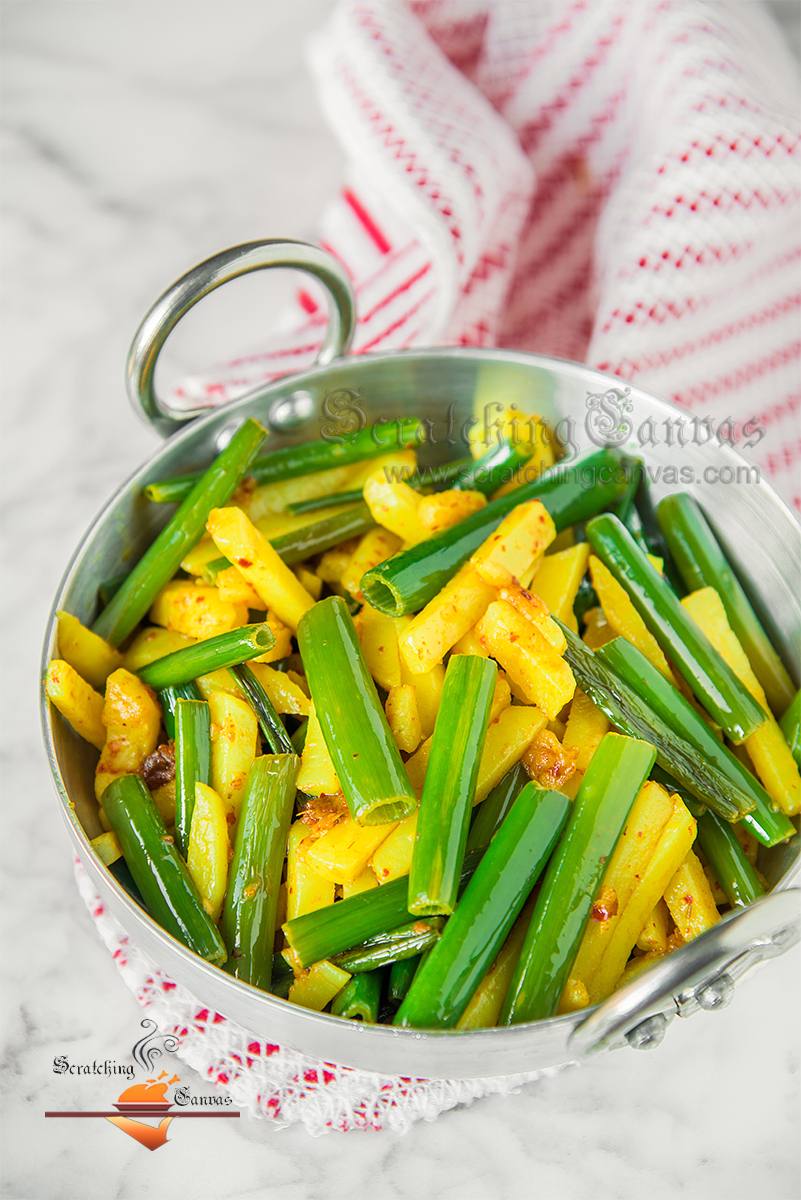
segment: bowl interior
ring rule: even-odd
[[[323,435],[340,439],[365,423],[421,415],[428,421],[428,440],[419,457],[428,466],[464,455],[469,427],[482,424],[491,433],[502,405],[517,405],[522,422],[536,416],[546,421],[571,456],[595,450],[607,436],[626,451],[644,456],[655,502],[672,491],[690,491],[704,509],[765,626],[798,686],[798,647],[801,642],[801,532],[791,513],[759,476],[716,432],[669,404],[585,366],[539,356],[499,351],[444,349],[350,358],[285,379],[192,423],[163,446],[121,486],[90,527],[70,562],[53,608],[45,642],[45,662],[55,653],[55,611],[64,608],[88,624],[95,618],[99,585],[132,567],[174,510],[144,500],[141,489],[149,482],[207,465],[244,417],[254,415],[275,430],[266,448],[280,448]],[[255,1032],[273,1036],[319,1057],[383,1072],[456,1078],[515,1073],[565,1061],[567,1038],[583,1013],[510,1029],[439,1035],[364,1026],[299,1010],[208,967],[160,930],[120,887],[95,856],[88,841],[101,832],[92,784],[97,753],[45,702],[43,718],[50,762],[73,842],[93,880],[127,930],[171,976]],[[771,882],[786,886],[799,870],[797,839],[761,855],[760,866]]]

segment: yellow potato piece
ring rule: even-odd
[[[431,536],[451,527],[487,505],[486,497],[480,492],[468,490],[463,491],[452,489],[423,498],[419,505],[417,515],[420,522]]]
[[[664,954],[667,950],[667,941],[672,922],[670,914],[664,899],[660,899],[645,924],[636,942],[637,948],[648,953],[653,952]]]
[[[203,576],[203,568],[209,563],[221,557],[219,551],[209,536],[205,533],[196,544],[188,551],[187,555],[181,563],[181,568],[190,575]]]
[[[499,589],[498,598],[507,602],[522,616],[531,622],[557,654],[562,655],[567,645],[564,633],[551,617],[547,606],[539,596],[515,584]]]
[[[543,637],[536,627],[523,617],[506,601],[497,601],[490,604],[476,628],[477,635],[486,642],[491,654],[505,670],[511,682],[519,687],[527,701],[536,705],[552,721],[575,693],[575,679],[569,666]]]
[[[421,726],[421,733],[424,738],[429,737],[433,732],[439,707],[444,680],[445,670],[441,663],[434,664],[428,671],[420,673],[412,673],[401,655],[400,661],[401,683],[413,687]],[[409,617],[395,619],[400,634],[408,627]]]
[[[102,715],[102,720],[107,732],[95,776],[95,793],[98,801],[110,781],[125,774],[139,772],[147,757],[155,750],[161,726],[161,711],[152,691],[135,676],[122,667],[108,677]]]
[[[221,553],[236,566],[261,597],[266,607],[294,632],[302,616],[315,602],[291,570],[280,558],[269,542],[242,511],[235,507],[211,510],[206,526]]]
[[[578,633],[578,623],[573,611],[573,607],[581,581],[586,573],[590,546],[585,542],[545,555],[539,562],[529,588],[544,602],[551,614],[569,627],[574,633]],[[553,551],[555,541],[549,549]]]
[[[563,740],[564,749],[576,751],[576,767],[579,772],[585,772],[595,751],[609,728],[609,722],[607,718],[583,692],[577,688],[574,694]]]
[[[312,571],[303,563],[293,564],[292,570],[301,584],[309,593],[315,601],[319,599],[321,595],[323,582],[319,575]]]
[[[321,581],[334,585],[341,584],[343,573],[348,566],[356,550],[357,542],[352,538],[324,552],[317,567],[316,573]]]
[[[108,831],[91,840],[91,844],[98,856],[105,866],[109,866],[122,857],[122,851],[118,840],[114,831]]]
[[[409,873],[416,832],[418,812],[415,811],[399,823],[373,854],[370,864],[379,884],[384,884]]]
[[[745,740],[744,746],[756,772],[774,804],[791,817],[801,811],[801,777],[796,763],[778,724],[771,714],[765,694],[754,674],[748,659],[729,623],[722,600],[713,588],[704,588],[689,595],[681,602],[734,672],[765,711],[765,722]]]
[[[217,588],[211,585],[184,580],[171,580],[160,592],[150,610],[150,620],[170,630],[197,639],[206,639],[241,627],[248,622],[248,609],[246,604],[230,602],[222,599]]]
[[[702,866],[695,854],[691,849],[668,884],[664,894],[664,899],[679,932],[685,941],[690,941],[713,926],[720,918],[710,887]]]
[[[644,878],[663,832],[674,811],[673,801],[666,791],[653,781],[644,784],[635,800],[611,857],[601,885],[602,900],[596,900],[575,961],[570,972],[571,978],[581,981],[590,991],[604,955],[624,911],[640,880]],[[635,941],[643,927],[645,918],[633,935]]]
[[[374,473],[365,481],[363,490],[364,498],[376,523],[402,539],[408,545],[415,545],[431,535],[419,519],[418,512],[421,498],[407,483],[388,481],[385,470],[381,469]]]
[[[398,825],[397,821],[386,825],[365,827],[359,825],[349,814],[321,837],[314,839],[306,850],[306,860],[315,873],[338,884],[348,883],[364,873],[373,854]]]
[[[526,903],[495,959],[484,976],[456,1025],[457,1029],[495,1028],[522,948],[537,898],[532,896]]]
[[[266,664],[255,662],[250,664],[251,670],[264,688],[277,713],[301,716],[308,716],[310,711],[310,701],[307,695],[292,677],[294,673],[278,671]]]
[[[405,753],[413,753],[421,741],[422,731],[415,690],[411,685],[400,685],[389,690],[385,708],[388,725],[398,748]]]
[[[332,795],[340,793],[342,790],[312,702],[311,702],[305,742],[301,758],[301,766],[297,781],[297,789],[309,795]]]
[[[321,1011],[334,999],[351,977],[349,973],[326,959],[316,963],[296,976],[295,982],[290,986],[288,998],[289,1002],[314,1011]]]
[[[677,795],[673,797],[674,809],[673,814],[665,826],[647,868],[617,920],[592,983],[588,985],[591,1003],[596,1003],[610,995],[619,983],[630,954],[647,919],[692,845],[695,837],[696,823]]]
[[[361,579],[366,572],[394,555],[401,547],[403,543],[401,538],[380,526],[363,535],[341,577],[341,585],[353,598],[361,603],[365,600],[360,587]]]
[[[550,515],[539,500],[534,500],[519,505],[506,515],[497,528],[485,541],[470,559],[470,563],[484,582],[497,587],[516,580],[521,583],[530,579],[535,566],[556,535],[555,527]]]
[[[272,514],[283,514],[289,504],[315,499],[319,499],[343,490],[348,490],[355,470],[354,465],[350,464],[285,480],[281,480],[257,486],[249,496],[241,498],[241,507],[247,510],[251,520],[255,521]],[[304,518],[317,519],[318,515],[316,511],[298,515]]]
[[[186,647],[196,644],[197,639],[159,626],[148,626],[141,630],[134,638],[124,655],[122,666],[132,673],[136,673],[150,663]]]
[[[342,887],[342,898],[347,899],[349,897],[374,888],[378,886],[378,882],[372,869],[368,866],[360,875],[351,880],[343,882]]]
[[[87,628],[75,617],[64,611],[58,611],[57,616],[57,640],[59,657],[71,665],[80,676],[96,690],[101,691],[104,687],[108,676],[123,664],[122,655],[106,641]]]
[[[307,852],[314,842],[309,836],[309,828],[302,820],[298,820],[290,827],[287,855],[287,885],[286,922],[334,903],[335,895],[335,885],[334,881],[318,875],[313,869],[307,858]]]
[[[187,868],[200,896],[204,909],[215,922],[220,918],[227,887],[229,860],[231,847],[226,816],[226,806],[221,798],[211,787],[199,782],[195,786],[195,801],[192,816],[187,856]]]
[[[398,630],[394,619],[365,603],[359,615],[357,630],[361,645],[369,671],[378,684],[386,691],[401,685],[401,667],[398,642]]]
[[[667,661],[654,636],[650,633],[625,590],[608,569],[595,555],[590,555],[589,565],[592,582],[607,621],[614,634],[623,637],[637,647],[660,673],[672,683],[673,677]]]
[[[400,651],[402,659],[412,674],[422,674],[440,664],[445,653],[475,625],[495,596],[495,589],[483,582],[473,567],[468,562],[457,573],[411,622],[400,638]]]
[[[211,723],[211,785],[224,803],[228,824],[233,827],[237,821],[250,769],[255,758],[258,742],[258,722],[254,711],[245,700],[224,691],[212,691],[208,697]]]
[[[218,573],[215,582],[221,601],[244,605],[249,609],[264,611],[266,607],[260,596],[237,568],[232,566]]]
[[[102,750],[106,740],[106,730],[102,720],[104,698],[86,682],[69,663],[55,658],[48,664],[45,680],[45,692],[49,699],[77,733],[96,748]]]

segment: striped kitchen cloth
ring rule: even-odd
[[[342,260],[352,279],[359,309],[354,353],[430,345],[500,346],[581,360],[633,382],[726,429],[787,500],[801,508],[799,403],[801,225],[797,67],[766,11],[754,3],[714,3],[709,0],[538,0],[534,3],[470,0],[342,0],[310,49],[322,107],[349,159],[346,183],[324,212],[318,241]],[[227,400],[258,383],[311,365],[321,341],[326,309],[305,289],[272,344],[182,384],[171,399],[176,405]]]

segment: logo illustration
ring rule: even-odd
[[[601,393],[588,393],[586,401],[587,411],[585,426],[588,437],[598,446],[621,445],[632,433],[632,422],[623,414],[632,411],[633,405],[629,398],[630,388],[626,387],[622,389],[613,388]]]
[[[167,1143],[167,1130],[175,1117],[216,1117],[239,1118],[239,1111],[183,1111],[186,1107],[232,1103],[230,1097],[209,1096],[193,1097],[188,1087],[175,1090],[172,1101],[167,1098],[167,1089],[181,1080],[176,1074],[167,1079],[168,1071],[164,1070],[156,1077],[148,1078],[145,1083],[135,1083],[125,1089],[113,1104],[115,1111],[51,1111],[44,1113],[47,1118],[103,1118],[152,1151]],[[140,1025],[149,1032],[133,1046],[132,1055],[137,1065],[147,1074],[154,1073],[154,1063],[164,1052],[171,1053],[179,1046],[176,1037],[160,1034],[154,1021],[145,1018]],[[134,1069],[111,1063],[97,1064],[69,1064],[67,1057],[63,1055],[54,1060],[54,1073],[103,1074],[132,1073]],[[174,1112],[174,1102],[181,1106]]]

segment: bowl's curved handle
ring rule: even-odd
[[[669,1022],[676,1016],[688,1017],[700,1009],[710,1011],[725,1007],[732,998],[735,980],[758,961],[782,954],[801,940],[801,892],[797,889],[787,889],[765,896],[747,908],[733,910],[705,933],[660,961],[602,1003],[577,1025],[569,1039],[569,1049],[576,1058],[626,1042],[635,1048],[653,1048],[661,1042]]]
[[[203,297],[230,280],[253,271],[277,267],[300,269],[314,275],[326,288],[329,305],[329,324],[324,342],[316,361],[318,365],[325,365],[349,350],[356,324],[355,303],[347,272],[332,255],[308,243],[290,240],[266,239],[233,246],[201,262],[177,280],[159,297],[146,314],[132,340],[127,359],[128,394],[132,404],[162,436],[166,436],[194,417],[209,411],[207,407],[174,411],[157,398],[154,388],[154,376],[157,359],[165,342],[182,317]]]

